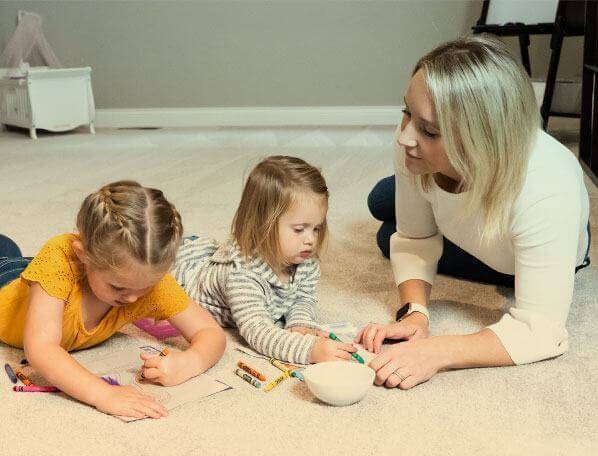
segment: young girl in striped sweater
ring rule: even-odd
[[[237,327],[241,335],[253,349],[265,355],[289,362],[306,364],[339,359],[350,359],[350,354],[356,351],[355,346],[326,339],[326,334],[319,330],[314,307],[316,303],[315,288],[320,275],[318,255],[327,233],[326,215],[328,206],[328,190],[324,179],[319,170],[299,158],[282,156],[271,156],[259,163],[249,175],[232,226],[231,239],[222,245],[210,238],[193,236],[186,238],[179,249],[173,271],[175,278],[193,299],[209,311],[222,326]]]

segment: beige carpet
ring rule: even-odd
[[[4,373],[0,373],[0,455],[272,455],[293,454],[352,455],[596,455],[598,450],[598,257],[592,267],[578,273],[569,322],[570,352],[557,359],[519,367],[454,371],[440,374],[409,392],[373,387],[362,403],[338,409],[320,403],[297,380],[287,381],[266,395],[235,377],[232,368],[241,355],[233,349],[240,343],[235,333],[229,330],[229,344],[222,361],[208,373],[235,388],[177,409],[166,419],[124,423],[57,394],[14,394]],[[75,215],[83,196],[109,181],[127,177],[162,188],[182,213],[187,233],[202,233],[224,238],[239,198],[244,174],[259,158],[273,153],[296,154],[322,167],[331,191],[330,211],[331,241],[324,259],[319,312],[322,321],[350,321],[358,327],[371,320],[388,321],[395,311],[390,265],[377,251],[374,238],[378,223],[369,216],[365,202],[368,191],[378,179],[393,172],[388,128],[308,131],[233,129],[133,131],[100,130],[95,137],[84,133],[42,135],[36,143],[22,133],[0,132],[0,167],[3,187],[0,197],[0,231],[16,239],[26,254],[34,254],[48,237],[73,229]],[[433,292],[431,330],[434,335],[474,331],[500,318],[501,309],[514,301],[511,291],[439,276]],[[130,336],[151,341],[135,328],[130,327],[101,346],[75,354],[83,362],[139,342]],[[598,252],[598,193],[592,185],[593,252]],[[18,363],[23,352],[0,344],[0,362]],[[176,347],[185,347],[180,339],[167,342]]]

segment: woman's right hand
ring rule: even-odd
[[[99,399],[94,405],[100,411],[107,414],[138,418],[150,417],[153,418],[159,418],[168,414],[167,409],[156,401],[154,397],[142,393],[138,390],[131,386],[118,386],[106,385],[105,393],[101,395]]]
[[[323,337],[318,337],[312,348],[310,363],[317,363],[327,361],[351,360],[351,353],[357,352],[357,348],[351,344],[343,343]]]
[[[376,354],[380,353],[382,344],[385,339],[404,340],[412,341],[429,337],[429,323],[427,317],[421,313],[417,312],[413,312],[400,321],[387,324],[370,323],[360,330],[354,341],[356,343],[361,343],[366,350]]]

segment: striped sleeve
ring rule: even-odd
[[[297,292],[297,298],[290,307],[285,317],[286,323],[285,328],[291,328],[297,326],[320,329],[320,325],[317,322],[317,318],[315,308],[317,301],[315,294],[316,285],[320,277],[320,268],[318,262],[312,260],[305,272],[304,270]]]
[[[241,336],[247,341],[251,348],[265,355],[288,362],[306,364],[310,362],[311,350],[316,340],[314,335],[304,335],[277,327],[267,309],[268,300],[266,295],[266,291],[260,283],[240,271],[234,271],[230,274],[225,293],[227,302],[233,318]]]

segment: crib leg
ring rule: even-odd
[[[30,130],[30,135],[31,139],[35,139],[34,140],[38,139],[37,136],[35,127],[31,127]]]
[[[89,128],[90,134],[95,134],[95,129],[94,122],[92,122],[89,124]]]

